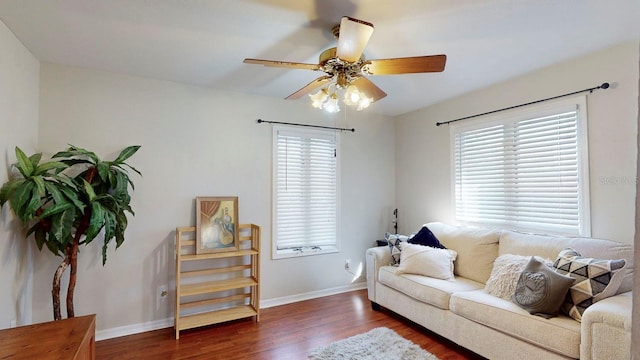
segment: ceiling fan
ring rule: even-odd
[[[363,52],[374,30],[373,24],[365,21],[346,16],[341,18],[341,23],[332,29],[332,33],[338,40],[337,47],[330,48],[322,52],[319,57],[319,64],[313,64],[248,58],[244,59],[244,63],[276,67],[321,71],[326,74],[316,79],[284,99],[296,99],[309,94],[313,102],[313,107],[322,108],[330,112],[339,111],[338,100],[338,90],[344,91],[344,104],[358,106],[358,110],[365,108],[371,103],[384,98],[387,94],[365,76],[370,75],[384,75],[418,73],[441,72],[445,69],[446,55],[437,55],[369,60],[365,59]],[[310,94],[315,90],[321,88],[316,94]]]

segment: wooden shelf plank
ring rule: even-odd
[[[180,273],[180,276],[184,278],[186,277],[203,276],[224,273],[242,271],[251,269],[251,264],[245,265],[239,265],[220,268],[207,269],[203,270],[184,271]]]
[[[217,259],[244,256],[253,255],[257,255],[259,251],[252,249],[246,249],[242,250],[225,252],[212,253],[202,254],[195,254],[181,255],[180,258],[181,261],[189,261],[200,260]]]
[[[232,308],[218,310],[191,315],[183,316],[180,317],[179,328],[178,330],[183,330],[208,325],[215,323],[224,322],[249,317],[257,315],[257,311],[252,307],[248,305],[245,305]]]
[[[258,282],[253,278],[236,278],[232,279],[204,282],[182,285],[181,287],[180,296],[188,296],[211,293],[221,291],[237,289],[253,286],[257,286]]]
[[[190,308],[211,305],[236,301],[244,300],[251,297],[250,292],[245,294],[241,294],[212,299],[197,301],[181,303],[179,308]]]

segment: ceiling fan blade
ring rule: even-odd
[[[316,89],[324,85],[329,83],[333,77],[328,75],[324,75],[314,80],[302,88],[290,95],[285,98],[287,100],[294,100],[304,96],[310,93]]]
[[[444,71],[446,60],[446,55],[433,55],[431,56],[423,56],[385,59],[369,60],[370,64],[366,65],[365,72],[372,75],[380,75],[397,74],[416,73],[439,72]]]
[[[315,70],[320,70],[320,66],[318,64],[314,64],[291,62],[271,60],[265,60],[259,59],[245,58],[243,62],[249,64],[255,64],[262,65],[270,67],[277,67],[298,69]]]
[[[365,77],[359,77],[351,83],[356,86],[360,92],[364,93],[369,97],[373,99],[372,102],[379,100],[387,96],[387,94],[372,82]]]
[[[337,55],[342,61],[355,62],[359,60],[371,36],[374,29],[373,24],[353,18],[344,16],[341,20],[340,28],[339,32],[337,50]]]

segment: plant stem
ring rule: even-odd
[[[65,256],[64,260],[62,262],[58,267],[54,275],[53,281],[52,292],[54,318],[54,320],[62,320],[61,314],[60,303],[60,285],[61,277],[65,270],[69,264],[69,257]]]
[[[75,317],[74,307],[73,300],[76,281],[77,265],[78,242],[74,237],[73,243],[67,247],[67,251],[70,265],[70,274],[68,287],[67,291],[66,300],[67,318],[71,318]]]
[[[81,221],[76,231],[71,245],[67,247],[67,257],[69,258],[71,267],[69,281],[66,298],[67,317],[72,319],[75,315],[74,306],[74,294],[77,277],[77,257],[79,246],[81,236],[85,234],[87,230],[91,216],[91,209],[87,207]],[[93,166],[87,173],[86,180],[90,183],[92,182],[93,178],[97,172],[97,168]]]

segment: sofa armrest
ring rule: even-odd
[[[367,248],[366,255],[366,271],[368,294],[369,301],[376,302],[375,289],[375,284],[378,279],[379,268],[382,266],[386,266],[390,264],[392,260],[390,252],[388,247],[382,247]]]
[[[585,360],[614,359],[631,359],[631,338],[632,316],[632,292],[628,291],[602,300],[588,307],[582,315],[581,332],[580,359]]]

